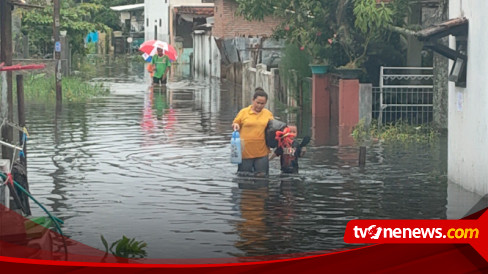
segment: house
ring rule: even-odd
[[[207,1],[197,0],[145,0],[145,3],[110,7],[112,10],[120,12],[120,18],[123,29],[122,33],[116,32],[114,36],[119,38],[115,38],[114,45],[115,43],[116,53],[123,53],[131,51],[136,51],[142,42],[148,40],[159,40],[168,42],[174,46],[179,54],[178,63],[189,63],[189,57],[193,51],[193,38],[191,34],[195,26],[206,23],[206,17],[213,17],[214,4]],[[126,45],[130,46],[130,50],[124,50]],[[116,51],[121,48],[124,49]]]
[[[114,32],[114,53],[123,53],[137,51],[138,47],[144,40],[145,27],[144,22],[144,4],[133,4],[129,5],[115,6],[109,8],[115,11],[120,12],[120,21],[122,28],[122,32]]]
[[[450,48],[461,56],[465,56],[465,65],[458,60],[450,60],[451,69],[450,80],[448,90],[448,179],[453,182],[469,190],[482,195],[488,194],[488,153],[488,106],[488,90],[486,82],[486,76],[488,69],[488,53],[485,48],[488,41],[484,27],[488,24],[486,13],[488,9],[488,1],[480,0],[463,1],[459,0],[449,0],[449,18],[466,18],[465,24],[466,30],[464,35],[450,35]],[[463,68],[465,72],[465,84],[458,82],[462,82]]]
[[[273,33],[274,28],[280,24],[281,19],[269,16],[262,21],[248,21],[243,16],[236,15],[237,3],[232,0],[214,0],[214,17],[205,25],[203,25],[193,33],[195,39],[199,40],[195,44],[195,52],[194,69],[196,74],[204,76],[208,76],[216,78],[226,78],[237,83],[241,83],[241,70],[240,65],[245,61],[251,60],[254,66],[259,63],[263,63],[270,67],[277,67],[278,62],[283,43],[272,39],[268,39]],[[214,59],[216,55],[220,55],[219,60]],[[196,52],[197,48],[203,52]]]
[[[201,25],[206,24],[208,18],[212,18],[214,14],[214,3],[200,3],[200,1],[177,1],[178,4],[170,4],[170,17],[169,21],[171,22],[169,30],[170,38],[170,43],[176,48],[179,53],[179,63],[190,63],[190,57],[193,53],[193,38],[192,33],[194,29]]]
[[[169,0],[144,0],[144,16],[145,36],[145,40],[153,40],[169,41]]]

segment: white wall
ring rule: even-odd
[[[144,20],[145,30],[145,40],[150,40],[155,39],[155,26],[157,26],[157,33],[156,37],[158,41],[159,40],[169,42],[169,0],[145,0]]]
[[[448,177],[450,181],[456,183],[469,190],[482,195],[488,194],[488,87],[487,83],[488,65],[488,36],[486,30],[488,23],[488,17],[486,13],[488,9],[488,0],[450,0],[449,7],[449,18],[466,17],[469,21],[467,80],[466,88],[455,87],[454,83],[449,82],[449,104],[448,127]],[[450,45],[453,49],[455,40],[451,36]]]

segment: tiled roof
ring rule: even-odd
[[[458,35],[467,34],[468,19],[464,17],[462,18],[458,17],[458,18],[449,19],[449,20],[439,23],[434,26],[427,28],[417,32],[416,35],[419,40],[423,41],[431,39],[432,37],[436,38],[443,37],[450,34],[454,35]]]
[[[181,6],[179,7],[175,7],[174,9],[176,13],[183,14],[199,15],[206,16],[213,16],[214,12],[214,8],[212,7],[199,7],[185,6]]]

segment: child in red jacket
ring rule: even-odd
[[[282,131],[277,131],[276,136],[277,141],[278,139],[278,145],[274,152],[270,157],[270,159],[280,156],[281,171],[284,173],[298,173],[299,166],[298,165],[298,158],[303,157],[306,151],[305,145],[309,142],[310,139],[307,135],[300,144],[295,138],[297,135],[297,127],[293,125],[289,125]]]

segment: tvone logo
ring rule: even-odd
[[[381,233],[382,229],[381,227],[377,227],[376,225],[371,225],[366,229],[367,233],[368,236],[372,239],[378,239]]]

